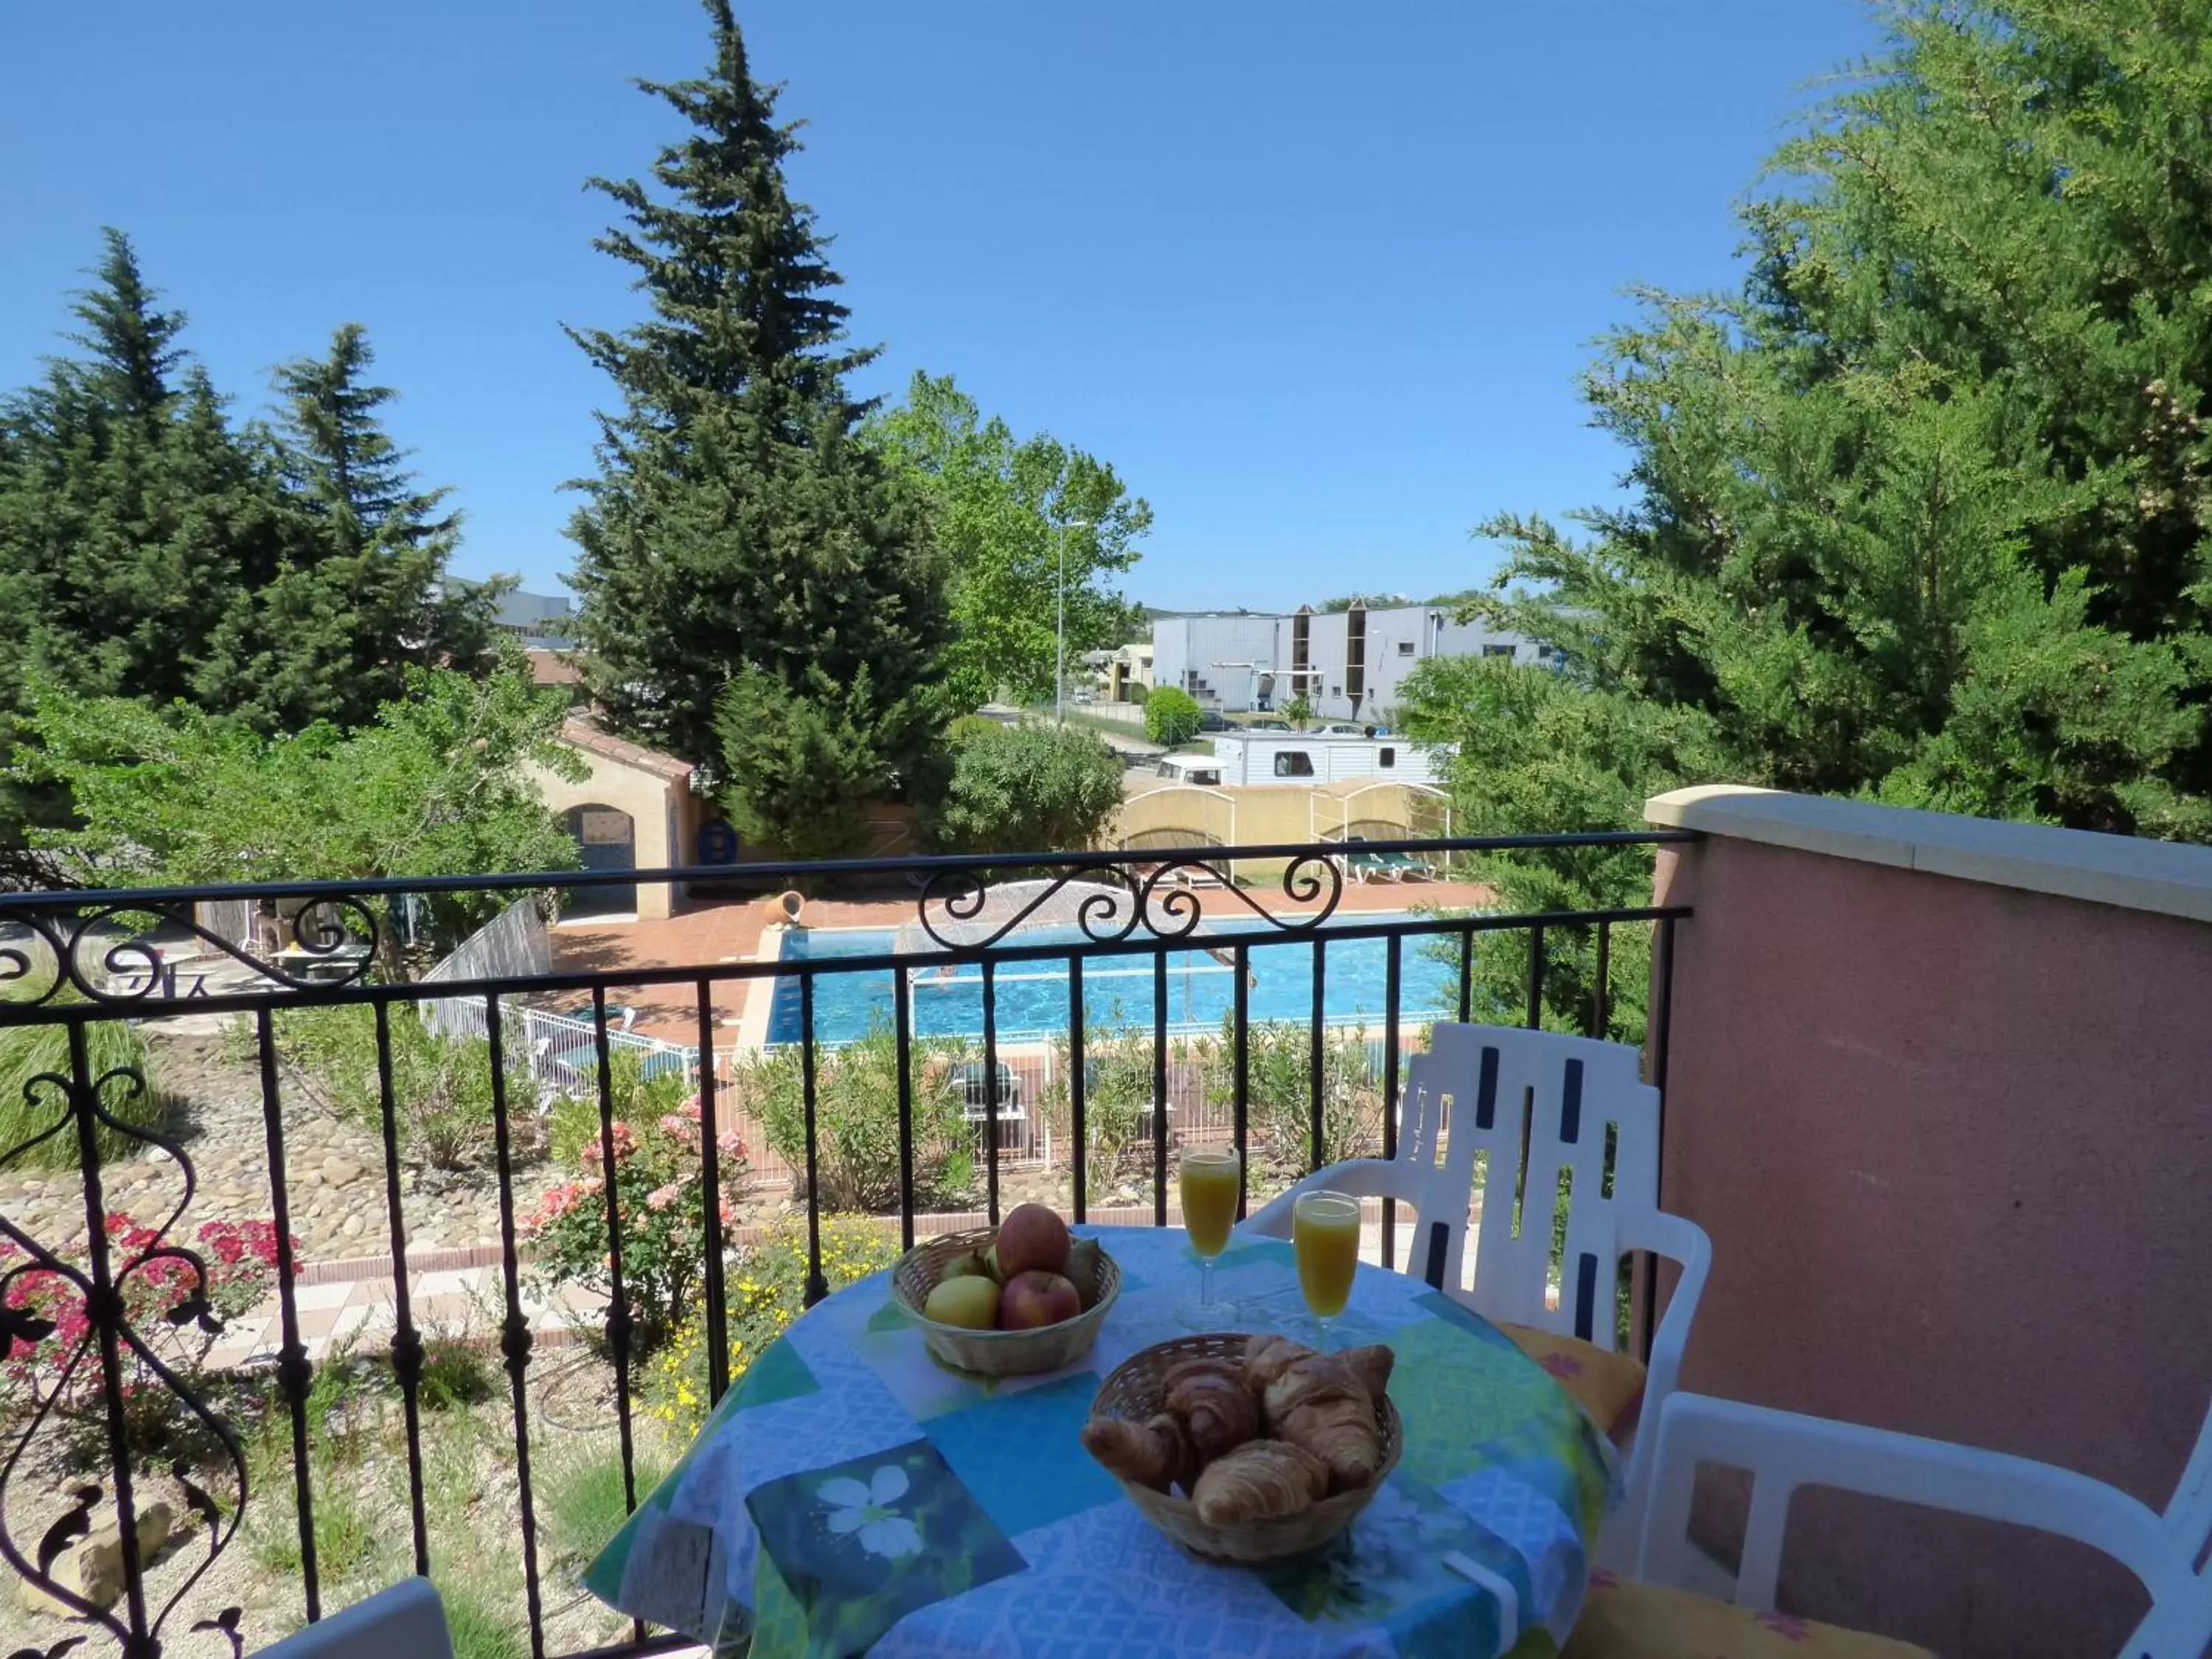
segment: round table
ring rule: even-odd
[[[1196,1261],[1179,1231],[1085,1227],[1121,1265],[1124,1288],[1091,1352],[1073,1370],[989,1382],[939,1367],[879,1273],[846,1287],[793,1324],[732,1386],[679,1468],[654,1491],[586,1575],[588,1588],[619,1610],[751,1655],[1139,1656],[1496,1655],[1565,1640],[1587,1584],[1589,1545],[1618,1489],[1618,1465],[1602,1436],[1553,1381],[1488,1323],[1413,1277],[1362,1266],[1339,1341],[1388,1341],[1398,1356],[1389,1389],[1406,1427],[1402,1462],[1357,1523],[1323,1553],[1267,1569],[1209,1565],[1187,1555],[1150,1525],[1077,1441],[1101,1381],[1133,1352],[1182,1334],[1172,1310],[1196,1288]],[[1216,1294],[1244,1304],[1236,1327],[1310,1335],[1286,1243],[1238,1238],[1220,1260]]]

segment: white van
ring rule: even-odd
[[[1157,776],[1174,783],[1195,787],[1218,787],[1223,777],[1220,762],[1212,755],[1171,755],[1161,757],[1156,768]]]

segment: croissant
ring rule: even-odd
[[[1174,1368],[1166,1376],[1165,1411],[1180,1421],[1201,1467],[1260,1435],[1260,1407],[1235,1366],[1218,1362],[1200,1362]]]
[[[1330,1473],[1317,1457],[1295,1445],[1276,1441],[1250,1441],[1204,1468],[1192,1496],[1201,1521],[1217,1526],[1295,1516],[1311,1507],[1327,1490]]]
[[[1382,1462],[1383,1437],[1376,1416],[1379,1389],[1386,1386],[1394,1356],[1387,1347],[1370,1347],[1337,1355],[1321,1354],[1282,1337],[1265,1336],[1250,1344],[1246,1355],[1246,1381],[1261,1396],[1262,1419],[1269,1435],[1308,1451],[1320,1460],[1338,1487],[1358,1486],[1372,1480]]]
[[[1081,1430],[1080,1442],[1103,1466],[1121,1479],[1164,1492],[1178,1483],[1188,1489],[1195,1479],[1200,1462],[1179,1419],[1162,1412],[1141,1424],[1127,1419],[1109,1417],[1093,1419]]]

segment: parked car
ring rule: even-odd
[[[1315,732],[1321,734],[1364,737],[1370,735],[1368,728],[1358,724],[1343,721],[1322,722],[1312,728]]]
[[[1249,731],[1264,731],[1279,732],[1289,732],[1293,729],[1286,720],[1273,718],[1255,718],[1243,722],[1243,729]]]
[[[1229,732],[1233,729],[1231,723],[1218,710],[1202,710],[1200,718],[1200,732]]]

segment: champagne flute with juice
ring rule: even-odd
[[[1320,1348],[1330,1348],[1331,1322],[1342,1314],[1347,1305],[1358,1261],[1361,1224],[1360,1202],[1354,1197],[1334,1191],[1317,1190],[1300,1194],[1293,1206],[1293,1243],[1301,1293],[1321,1328]]]
[[[1241,1190],[1241,1158],[1235,1147],[1188,1149],[1182,1154],[1179,1169],[1180,1200],[1184,1223],[1193,1249],[1200,1258],[1200,1289],[1197,1297],[1183,1300],[1176,1310],[1179,1322],[1189,1329],[1206,1330],[1219,1329],[1235,1316],[1235,1304],[1213,1299],[1212,1283],[1215,1260],[1226,1247],[1235,1219]]]

